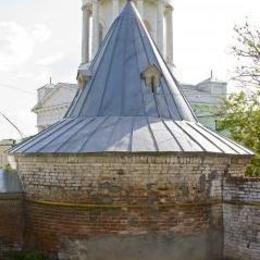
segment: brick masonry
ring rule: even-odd
[[[124,252],[136,257],[131,259],[138,259],[138,252],[143,252],[147,255],[152,256],[149,251],[155,247],[160,250],[160,244],[164,244],[168,241],[168,250],[170,255],[174,255],[173,246],[173,241],[178,241],[178,243],[188,244],[183,237],[187,237],[188,241],[196,240],[196,244],[189,245],[191,253],[193,251],[201,257],[196,259],[208,259],[211,246],[208,239],[215,236],[219,239],[218,227],[212,227],[209,218],[211,211],[211,207],[202,206],[183,208],[160,208],[156,207],[146,208],[103,208],[81,209],[74,207],[53,207],[34,204],[34,203],[27,204],[28,223],[27,232],[27,244],[34,248],[38,248],[46,252],[50,255],[54,255],[58,252],[61,259],[69,259],[76,256],[70,255],[71,250],[76,246],[85,248],[85,252],[74,252],[83,258],[87,258],[87,253],[94,255],[92,259],[96,259],[96,253],[100,255],[100,259],[124,259]],[[142,246],[137,246],[133,252],[126,242],[130,240],[137,245],[139,244],[140,238],[147,237],[148,239],[150,235],[156,237],[147,248]],[[106,254],[113,254],[117,250],[121,258],[109,258]],[[179,254],[184,255],[188,253],[183,249],[179,247]],[[220,251],[215,242],[215,254],[219,255]],[[107,247],[110,245],[103,253],[101,243]],[[89,244],[88,239],[92,241],[96,241],[96,244]],[[120,240],[113,245],[113,241]],[[98,252],[94,249],[101,248]],[[161,260],[163,252],[160,252]],[[125,244],[120,243],[121,239]],[[201,252],[196,252],[199,248]],[[122,248],[120,251],[118,247]]]
[[[256,260],[260,258],[260,178],[229,177],[225,179],[224,186],[224,201],[223,208],[224,230],[224,255],[231,259],[249,259]]]
[[[23,202],[21,194],[0,194],[0,259],[4,259],[10,251],[20,251],[22,247],[23,237],[24,224],[23,213]]]
[[[154,204],[158,203],[165,204],[174,202],[201,201],[212,199],[218,200],[222,198],[222,177],[225,172],[234,175],[243,175],[248,161],[248,158],[239,158],[224,156],[204,156],[178,154],[178,155],[163,154],[159,155],[119,155],[107,154],[105,155],[55,155],[21,156],[17,158],[18,166],[18,170],[23,182],[26,193],[26,198],[32,200],[46,200],[50,201],[75,202],[93,203],[104,204]]]
[[[59,254],[59,259],[86,259],[87,255],[91,259],[120,259],[128,255],[130,259],[139,259],[138,252],[142,252],[144,259],[177,259],[190,259],[190,254],[194,254],[195,259],[222,259],[222,198],[223,176],[228,173],[236,176],[243,175],[248,158],[199,154],[178,154],[132,154],[70,155],[29,155],[17,157],[18,169],[23,182],[26,193],[26,215],[25,244],[30,247],[37,248],[46,252],[54,258]]]
[[[259,209],[260,179],[243,177],[249,158],[199,154],[150,154],[50,155],[17,156],[18,170],[25,188],[25,201],[13,194],[0,194],[1,211],[0,226],[0,260],[4,257],[9,250],[38,249],[48,254],[50,259],[72,260],[77,259],[104,259],[109,260],[126,259],[162,259],[166,260],[183,259],[209,259],[258,259],[259,251]]]

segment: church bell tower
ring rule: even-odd
[[[95,55],[104,37],[107,33],[109,28],[114,20],[119,14],[126,1],[124,0],[82,0],[83,23],[82,38],[82,64],[89,63]],[[146,26],[158,48],[169,66],[172,67],[173,63],[173,0],[135,0],[134,2]]]

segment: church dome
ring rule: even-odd
[[[79,72],[82,86],[79,90],[63,120],[50,127],[31,139],[17,146],[12,152],[19,153],[88,153],[111,152],[201,152],[252,155],[251,151],[203,127],[198,121],[171,72],[145,27],[133,3],[128,2],[111,27],[96,55],[89,67]]]

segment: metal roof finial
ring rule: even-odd
[[[211,80],[213,77],[213,70],[211,69],[210,76]]]

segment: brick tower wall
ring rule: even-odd
[[[215,155],[195,154],[182,154],[126,154],[74,155],[29,155],[17,157],[18,170],[23,182],[26,195],[26,215],[25,244],[29,247],[37,248],[59,259],[102,259],[168,259],[190,259],[191,253],[194,259],[222,259],[222,191],[224,174],[240,175],[244,173],[248,158]]]

